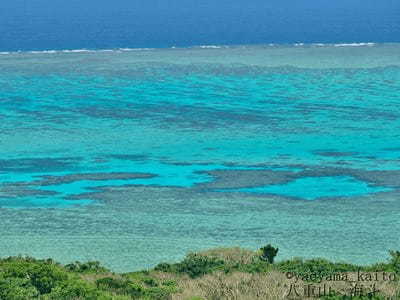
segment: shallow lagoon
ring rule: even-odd
[[[236,245],[255,248],[269,242],[279,245],[281,258],[294,256],[321,256],[337,260],[350,260],[356,263],[369,263],[385,257],[389,249],[400,248],[399,232],[400,150],[400,46],[395,44],[365,46],[326,45],[235,47],[149,50],[30,53],[0,54],[0,217],[2,221],[0,255],[30,254],[40,257],[53,257],[61,261],[98,259],[119,272],[151,266],[163,260],[179,259],[189,250]]]

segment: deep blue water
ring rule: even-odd
[[[56,0],[3,0],[0,4],[0,51],[91,48],[90,49],[127,47],[131,48],[205,45],[291,43],[394,42],[400,42],[400,2],[396,0],[338,0],[334,1],[322,0],[272,0],[268,1],[222,0],[172,0],[168,1],[154,0],[117,0],[113,1],[77,0],[66,1]]]

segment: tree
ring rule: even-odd
[[[273,264],[275,256],[276,256],[279,250],[278,248],[275,248],[269,244],[268,245],[261,248],[260,249],[262,252],[260,259],[264,261],[268,261],[271,264]]]

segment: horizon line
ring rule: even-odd
[[[385,45],[395,45],[400,44],[400,42],[351,42],[329,43],[316,43],[297,42],[295,43],[277,43],[255,44],[231,44],[229,45],[219,44],[183,46],[159,47],[143,47],[133,48],[127,47],[105,48],[79,48],[63,49],[21,50],[8,50],[0,51],[0,55],[15,54],[49,54],[72,53],[84,53],[107,52],[122,52],[145,51],[164,50],[168,50],[205,49],[219,49],[240,48],[275,47],[369,47]]]

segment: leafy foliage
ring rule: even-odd
[[[268,261],[271,265],[272,264],[274,263],[274,259],[276,256],[279,250],[278,248],[275,248],[269,244],[260,249],[262,252],[262,256],[261,254],[260,259],[264,261]]]
[[[22,300],[34,298],[38,296],[39,294],[38,290],[30,283],[29,279],[15,277],[13,278],[0,278],[0,299],[5,299]]]
[[[100,265],[100,262],[96,261],[92,261],[84,263],[82,263],[78,261],[75,262],[70,264],[66,264],[65,268],[70,271],[74,272],[83,273],[106,273],[110,272],[109,270],[105,268]]]
[[[193,278],[194,278],[210,273],[219,269],[222,270],[224,263],[222,260],[216,258],[199,255],[195,253],[190,253],[192,254],[187,255],[183,261],[179,263],[174,264],[162,263],[156,266],[155,270],[159,271],[177,273],[186,274]]]
[[[119,294],[123,294],[128,295],[134,297],[142,295],[144,293],[145,289],[143,286],[137,283],[129,281],[130,280],[111,278],[113,277],[104,277],[106,278],[99,279],[96,281],[96,285],[98,289],[102,290],[109,291]]]
[[[29,299],[52,300],[75,300],[79,299],[92,300],[126,300],[131,299],[166,300],[170,298],[171,293],[176,292],[176,285],[171,281],[164,284],[160,283],[154,278],[146,274],[146,272],[139,272],[131,279],[127,276],[114,276],[97,262],[82,263],[78,262],[64,266],[56,263],[52,260],[38,260],[28,257],[12,257],[0,260],[0,300],[25,300]],[[88,274],[91,276],[99,276],[110,275],[93,281],[84,279]]]
[[[46,298],[49,299],[68,300],[77,299],[94,300],[98,300],[102,295],[97,291],[95,287],[86,282],[82,280],[69,280],[63,282],[55,287],[52,291]]]
[[[322,278],[338,273],[362,271],[366,272],[377,271],[400,273],[400,251],[390,251],[390,260],[386,263],[380,263],[369,266],[360,266],[344,263],[334,263],[324,259],[316,259],[304,260],[299,258],[272,263],[279,249],[268,245],[255,252],[247,251],[238,251],[237,254],[224,248],[219,254],[216,250],[205,253],[192,253],[188,255],[179,263],[162,263],[156,266],[154,270],[134,272],[125,274],[115,274],[102,267],[99,262],[89,262],[85,263],[77,262],[63,266],[50,259],[40,260],[29,257],[11,257],[4,259],[0,259],[0,300],[24,300],[28,299],[47,300],[128,300],[132,299],[151,300],[170,300],[173,294],[180,291],[178,281],[195,279],[207,274],[219,271],[219,274],[238,272],[245,273],[266,273],[271,271],[283,273],[291,272],[305,281],[319,280],[311,275],[319,274]],[[347,300],[346,296],[332,296],[322,298],[328,300]],[[376,295],[368,299],[379,300],[384,299],[380,296]],[[364,300],[364,298],[356,298],[352,299]]]
[[[398,274],[400,274],[400,251],[389,251],[389,253],[391,257],[390,261],[390,265],[393,267],[393,271],[397,273]]]

